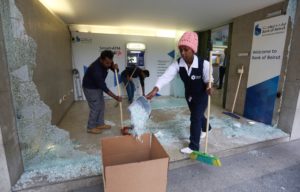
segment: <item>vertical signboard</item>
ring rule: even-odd
[[[288,16],[277,16],[269,19],[258,21],[254,24],[253,38],[248,79],[244,113],[244,117],[268,124],[272,124],[272,120],[278,86],[279,78],[282,65],[283,55],[284,48],[288,23]]]

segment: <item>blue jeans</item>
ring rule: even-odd
[[[125,87],[126,85],[126,83],[127,85],[126,89],[128,97],[129,104],[130,103],[132,103],[134,96],[135,89],[135,85],[134,85],[133,81],[129,81],[129,82],[128,81],[126,77],[122,77],[122,80],[124,84]],[[128,82],[128,85],[127,83]]]

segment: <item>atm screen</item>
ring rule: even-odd
[[[127,65],[129,66],[134,65],[143,67],[144,65],[144,56],[145,52],[143,51],[138,51],[128,50],[127,53]]]
[[[128,58],[128,63],[131,64],[136,64],[137,62],[137,57],[135,56],[128,56],[127,60]]]

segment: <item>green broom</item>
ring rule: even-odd
[[[208,133],[210,117],[210,113],[211,97],[212,96],[208,95],[208,107],[207,116],[206,133],[205,148],[205,152],[195,151],[194,151],[190,154],[190,158],[194,160],[200,161],[207,164],[220,167],[221,166],[221,162],[219,158],[210,154],[207,153],[208,145]],[[209,88],[211,88],[211,65],[210,63],[209,72]]]

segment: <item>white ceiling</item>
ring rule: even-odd
[[[284,0],[48,0],[53,3],[56,2],[59,6],[56,8],[52,7],[52,9],[65,23],[70,24],[104,25],[109,26],[128,26],[151,27],[168,29],[187,30],[202,30],[222,25],[228,23],[234,18],[279,2]]]

